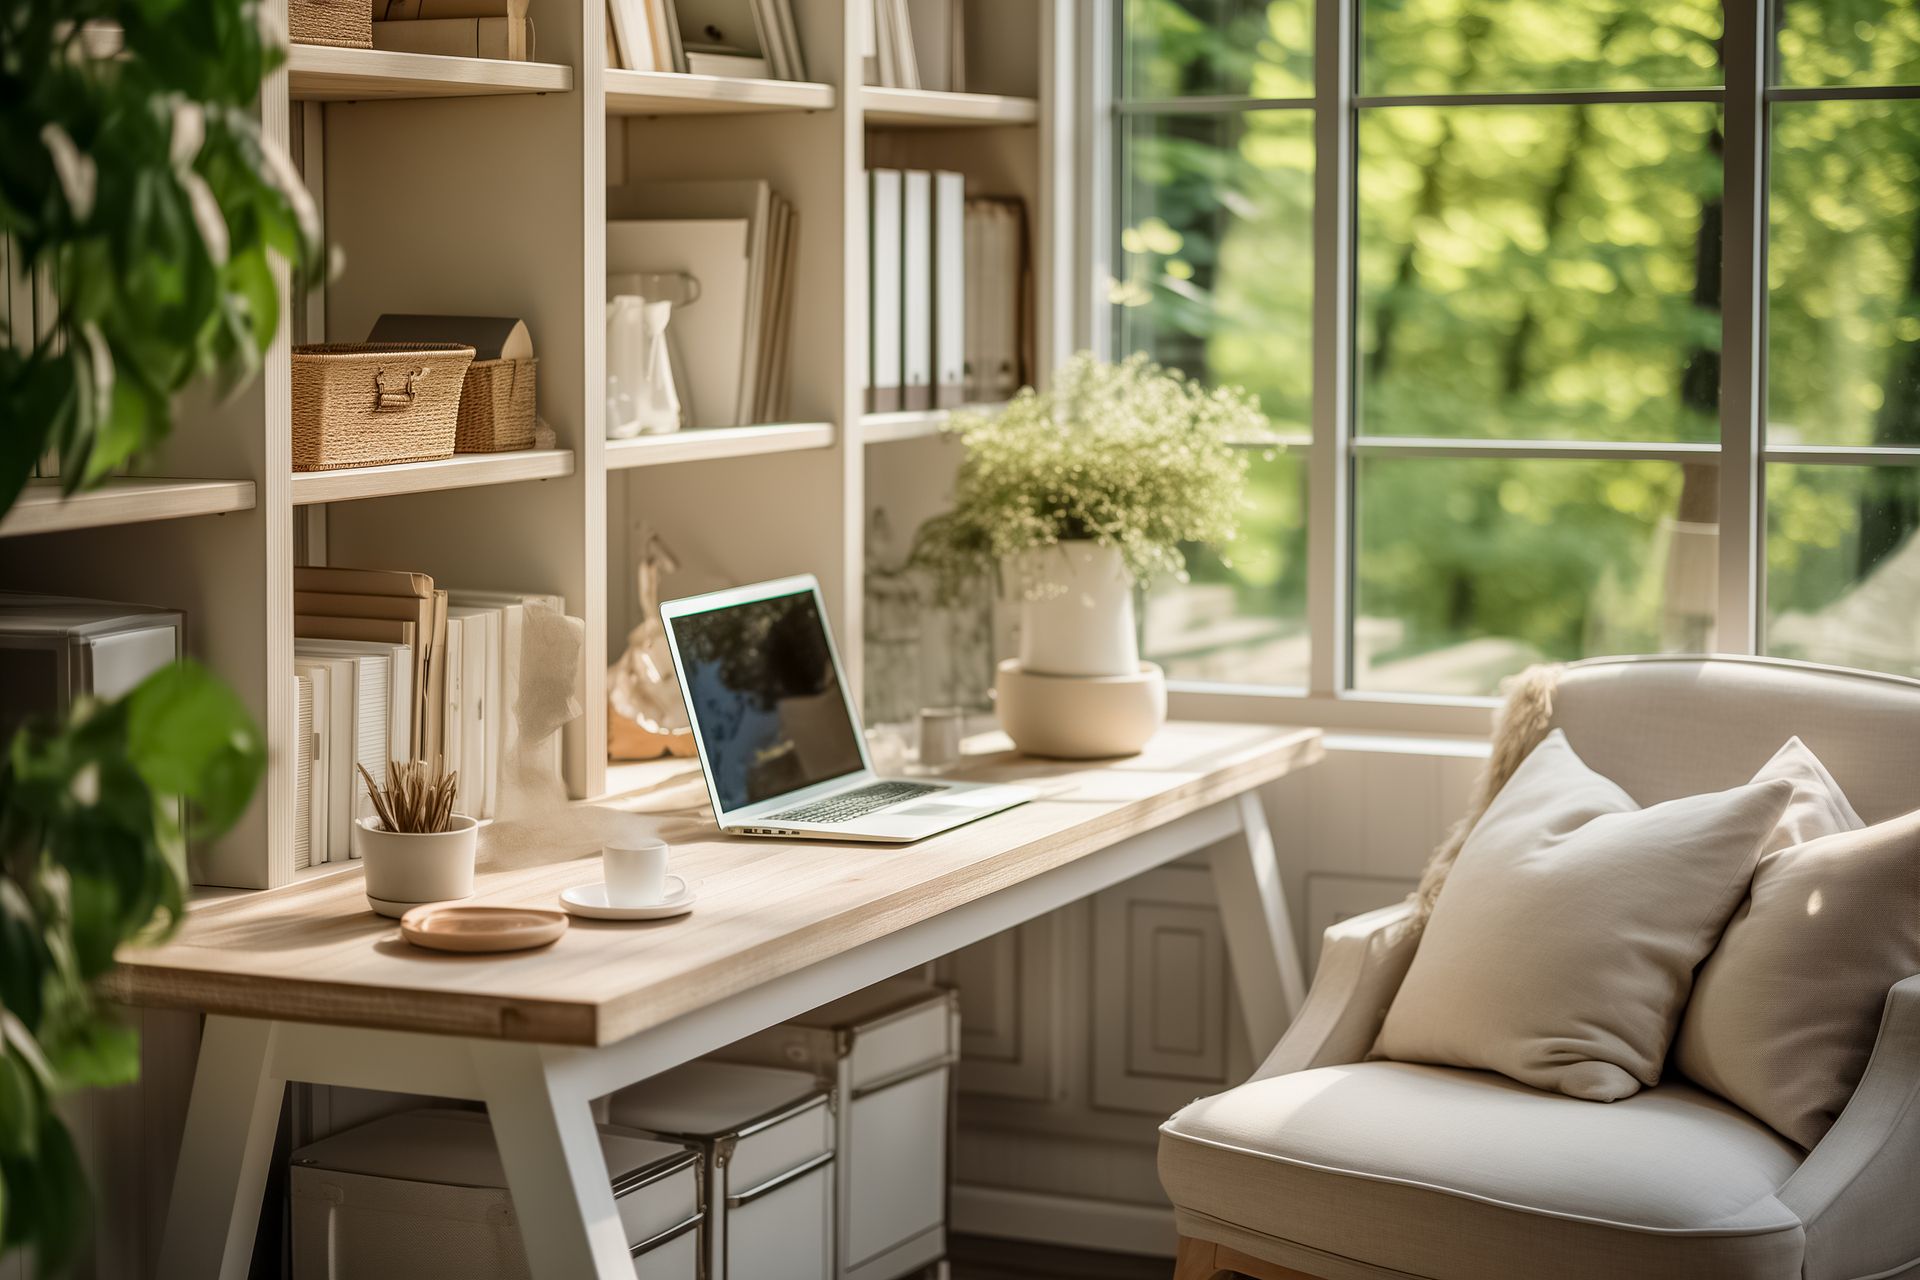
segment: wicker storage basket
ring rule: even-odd
[[[294,43],[362,48],[372,48],[372,0],[288,0],[289,39]]]
[[[535,394],[537,358],[475,360],[466,371],[459,409],[455,448],[458,453],[480,453],[529,449],[535,442]]]
[[[464,374],[475,353],[471,346],[431,343],[297,345],[292,352],[293,470],[299,472],[440,459],[453,455]]]

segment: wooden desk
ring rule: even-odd
[[[207,1017],[161,1259],[162,1277],[245,1276],[283,1090],[289,1080],[475,1099],[489,1107],[536,1278],[632,1275],[593,1124],[591,1101],[856,989],[926,962],[1194,851],[1209,849],[1239,995],[1256,1055],[1272,1047],[1304,990],[1268,829],[1254,789],[1321,757],[1318,730],[1176,722],[1137,757],[1088,765],[1028,760],[1003,748],[972,755],[958,777],[1027,783],[1043,792],[1040,800],[913,845],[891,846],[721,837],[707,813],[662,820],[677,872],[699,883],[699,904],[689,918],[638,925],[576,921],[550,949],[504,956],[454,956],[415,949],[366,907],[358,872],[199,904],[166,946],[125,952],[109,990],[126,1003],[204,1011]],[[599,879],[597,852],[610,820],[603,806],[576,806],[536,823],[497,824],[483,832],[475,903],[556,905],[560,890]]]

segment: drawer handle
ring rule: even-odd
[[[833,1162],[834,1152],[828,1151],[737,1195],[729,1195],[724,1202],[728,1209],[738,1208],[805,1176]]]
[[[375,412],[388,412],[403,411],[413,405],[416,397],[416,380],[424,380],[426,373],[425,367],[416,367],[406,373],[404,388],[398,391],[389,390],[385,384],[387,370],[382,368],[375,372]]]
[[[630,1257],[638,1257],[683,1235],[697,1227],[704,1220],[704,1212],[696,1210],[691,1216],[682,1222],[666,1229],[647,1239],[633,1245],[630,1249]]]

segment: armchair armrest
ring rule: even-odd
[[[1920,1184],[1920,974],[1899,982],[1891,989],[1875,1046],[1862,1080],[1839,1119],[1781,1190],[1780,1199],[1806,1225],[1805,1275],[1811,1279],[1891,1274],[1920,1259],[1920,1216],[1913,1213],[1915,1187]]]
[[[1370,1049],[1419,944],[1410,902],[1356,916],[1326,929],[1317,972],[1304,1005],[1253,1079],[1258,1080],[1319,1067],[1362,1061]]]

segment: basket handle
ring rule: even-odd
[[[374,413],[404,411],[412,406],[416,397],[416,380],[424,379],[426,372],[425,367],[417,367],[406,372],[404,388],[398,391],[389,390],[384,383],[388,371],[383,367],[375,372],[375,398]]]

